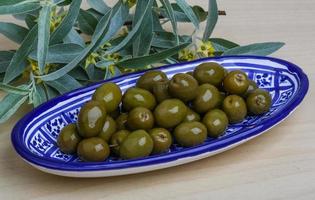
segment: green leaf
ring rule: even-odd
[[[178,53],[178,51],[188,46],[189,44],[190,43],[185,43],[177,46],[160,52],[146,56],[134,58],[126,60],[116,63],[116,65],[121,67],[128,68],[141,68],[145,66],[149,65],[153,63],[157,63],[177,53]]]
[[[95,66],[98,68],[103,69],[107,69],[108,67],[109,66],[113,64],[115,64],[115,62],[111,60],[104,60],[97,62]]]
[[[160,22],[159,16],[158,13],[154,12],[152,12],[153,28],[154,31],[164,31],[164,30]]]
[[[5,96],[0,103],[0,108],[1,106],[0,113],[0,123],[3,123],[11,117],[18,109],[28,98],[28,95],[24,96],[16,94],[9,94]]]
[[[36,25],[36,22],[37,18],[35,16],[31,15],[26,15],[25,20],[25,22],[28,28],[31,29]]]
[[[30,91],[30,90],[24,87],[16,87],[2,83],[0,83],[0,90],[4,91],[8,93],[16,94],[21,95],[28,95]]]
[[[48,100],[53,98],[59,95],[60,94],[57,90],[50,86],[44,83],[43,86],[44,84],[47,94],[47,96]]]
[[[160,31],[156,31],[153,38],[152,45],[152,46],[162,48],[171,48],[176,46],[176,38],[173,33],[164,31],[158,32]],[[181,43],[185,43],[189,42],[190,44],[192,41],[192,40],[191,36],[182,35],[184,36],[179,36],[179,40]]]
[[[2,73],[6,71],[8,66],[9,66],[10,62],[11,61],[0,61],[0,73]]]
[[[208,13],[207,21],[205,29],[203,36],[203,41],[209,40],[208,39],[211,35],[214,29],[218,19],[218,9],[216,0],[209,0],[208,5]]]
[[[179,44],[179,40],[177,30],[177,22],[176,20],[174,11],[172,6],[169,0],[161,0],[162,5],[166,8],[166,11],[167,15],[171,22],[174,34],[176,37],[177,46]]]
[[[82,47],[85,47],[86,46],[85,43],[84,39],[83,39],[77,31],[73,28],[72,28],[70,32],[68,34],[64,39],[64,43],[71,43],[79,45]]]
[[[0,61],[10,61],[14,55],[14,52],[10,51],[0,51]]]
[[[109,16],[111,15],[111,11],[109,11],[99,22],[96,28],[96,30],[92,38],[93,38],[91,43],[74,59],[69,63],[60,69],[57,70],[49,74],[41,76],[37,76],[37,78],[39,78],[45,81],[52,81],[61,77],[68,73],[70,71],[77,66],[80,62],[86,58],[91,51],[99,41],[104,34],[105,31],[109,23]]]
[[[223,53],[223,55],[256,55],[265,56],[270,54],[276,51],[282,47],[285,43],[279,42],[267,42],[265,43],[259,43],[236,47],[228,50]]]
[[[50,37],[50,22],[52,6],[53,5],[45,4],[41,10],[39,15],[38,30],[38,34],[37,53],[37,57],[39,69],[40,73],[42,74],[45,67],[46,60],[48,49]]]
[[[45,89],[43,85],[36,85],[35,88],[36,90],[33,91],[32,96],[32,101],[34,106],[36,107],[43,103],[47,101],[47,99]]]
[[[69,33],[74,28],[72,28],[76,22],[78,17],[82,0],[74,0],[76,1],[72,1],[67,14],[59,25],[56,29],[51,35],[50,42],[51,44],[55,44],[63,40]]]
[[[94,9],[100,13],[104,14],[108,12],[110,9],[111,8],[107,6],[103,0],[87,0],[88,4]]]
[[[200,23],[201,22],[202,22],[206,20],[208,15],[208,11],[207,13],[202,7],[196,5],[192,7],[193,10],[197,17]]]
[[[79,13],[78,20],[78,24],[81,31],[86,34],[91,35],[93,34],[98,22],[96,18],[90,13],[81,9]]]
[[[123,41],[113,48],[110,49],[105,53],[108,54],[119,51],[120,50],[131,43],[135,37],[136,37],[143,27],[143,20],[148,17],[149,13],[151,12],[151,8],[152,6],[153,0],[148,0],[144,11],[142,15],[136,24],[135,24],[133,28],[124,39]]]
[[[49,47],[48,52],[46,59],[46,63],[68,63],[70,62],[78,56],[80,55],[84,48],[76,44],[73,44],[70,43],[66,44],[59,44],[53,45]],[[34,52],[33,50],[29,56],[29,57],[34,60],[37,60],[36,56],[37,52],[35,49]]]
[[[229,41],[225,39],[219,38],[210,38],[209,41],[211,41],[212,44],[216,51],[223,52],[228,50],[229,49],[234,48],[239,46],[239,45],[233,42]]]
[[[21,43],[27,34],[29,30],[23,27],[12,23],[0,22],[0,33],[2,34],[11,40],[19,44]]]
[[[73,77],[77,80],[81,81],[85,81],[89,80],[89,79],[85,70],[81,67],[77,67],[75,68],[68,73],[69,75]]]
[[[30,2],[32,1],[18,0],[7,0],[5,1],[1,1],[0,4],[0,15],[9,14],[18,14],[27,12],[38,9],[40,6],[39,2],[34,2],[36,1]]]
[[[82,86],[81,85],[77,80],[76,80],[72,77],[69,75],[67,74],[53,81],[50,81],[44,82],[48,85],[52,87],[58,91],[58,92],[63,93],[76,89]]]
[[[198,30],[199,28],[199,21],[196,15],[193,10],[188,4],[185,0],[176,0],[176,1],[178,5],[183,11],[190,20],[194,25]]]
[[[24,70],[26,66],[25,64],[25,60],[31,51],[37,38],[37,31],[38,27],[36,24],[29,32],[23,41],[20,47],[16,52],[13,57],[9,65],[5,74],[4,81],[4,83],[8,83],[21,74]]]
[[[51,44],[55,44],[63,40],[68,34],[72,29],[78,17],[82,0],[74,0],[76,1],[72,1],[67,14],[64,18],[60,24],[51,35]]]

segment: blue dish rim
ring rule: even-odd
[[[24,159],[30,163],[38,166],[54,170],[65,171],[91,171],[114,170],[124,169],[134,167],[141,167],[171,162],[183,158],[196,156],[201,154],[218,150],[255,136],[264,131],[267,130],[287,117],[302,101],[307,93],[309,86],[309,81],[307,76],[300,67],[290,62],[278,58],[261,56],[244,55],[240,56],[225,56],[204,58],[188,62],[165,65],[160,67],[127,74],[117,77],[91,84],[91,85],[74,90],[52,99],[39,106],[28,113],[21,119],[17,122],[12,131],[11,136],[11,141],[16,152]],[[290,102],[288,106],[287,104],[288,109],[281,113],[272,117],[265,123],[258,127],[241,133],[223,140],[216,141],[210,148],[207,145],[189,148],[185,151],[170,155],[164,154],[162,160],[159,155],[141,159],[129,160],[116,164],[113,162],[109,164],[95,163],[65,163],[65,162],[48,159],[31,153],[25,146],[22,139],[22,132],[32,118],[58,103],[63,101],[80,93],[84,93],[99,86],[101,84],[119,78],[140,74],[146,71],[160,69],[164,69],[187,64],[194,64],[203,61],[207,61],[225,59],[237,59],[241,58],[267,60],[273,61],[286,66],[291,70],[297,73],[301,81],[300,89],[293,99]]]

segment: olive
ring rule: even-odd
[[[127,124],[128,114],[126,113],[121,113],[116,119],[116,126],[117,130],[122,130],[127,128]]]
[[[226,114],[228,117],[230,123],[236,123],[240,122],[246,117],[247,113],[246,103],[242,97],[235,95],[230,95],[226,97],[223,102],[223,109]]]
[[[169,95],[168,89],[169,81],[159,81],[161,82],[156,82],[153,86],[153,87],[152,91],[156,99],[159,103],[167,99],[171,98],[170,93]]]
[[[77,146],[79,143],[81,139],[79,135],[75,124],[69,124],[62,128],[62,129],[59,135],[58,134],[57,144],[62,152],[67,154],[71,154],[76,152]]]
[[[187,108],[187,113],[183,121],[183,122],[187,122],[200,121],[200,115],[188,107]]]
[[[181,100],[185,102],[194,99],[196,95],[196,91],[198,86],[198,82],[195,79],[195,78],[187,74],[181,73],[174,75],[170,81],[169,84],[168,89],[169,87],[169,92],[172,96]]]
[[[151,129],[153,127],[154,123],[154,118],[152,113],[149,109],[142,107],[136,107],[129,112],[127,120],[128,127],[132,130],[142,129],[147,130]]]
[[[116,83],[108,82],[110,83],[106,83],[101,86],[97,88],[92,97],[93,100],[102,101],[105,105],[106,111],[109,113],[115,111],[118,107],[121,101],[122,97],[122,93],[120,87],[115,84]]]
[[[249,80],[249,85],[247,90],[244,95],[244,97],[246,97],[252,92],[258,88],[257,84],[253,80]]]
[[[203,84],[197,88],[197,95],[193,102],[193,107],[196,112],[200,113],[204,113],[214,108],[219,105],[221,97],[220,94],[219,90],[214,86],[210,84]]]
[[[118,106],[118,108],[110,113],[109,112],[110,117],[112,117],[114,119],[118,118],[120,114],[120,109]]]
[[[194,71],[194,76],[200,84],[204,84],[207,83],[211,84],[215,86],[219,86],[223,80],[225,75],[224,70],[224,69],[220,64],[212,62],[207,62],[209,63],[203,63],[197,66]]]
[[[98,162],[106,160],[110,153],[110,150],[108,145],[103,139],[96,137],[90,137],[92,138],[83,139],[79,144],[77,149],[77,153],[80,159],[83,161]]]
[[[202,121],[202,122],[207,128],[208,132],[208,136],[213,137],[217,137],[223,134],[225,131],[228,125],[228,118],[226,114],[221,110],[219,109],[214,109],[206,113]]]
[[[98,135],[102,129],[103,126],[107,115],[106,114],[106,109],[101,105],[103,104],[98,101],[91,100],[84,104],[81,109],[78,116],[77,125],[78,131],[80,136],[84,138],[93,137]]]
[[[123,159],[129,159],[145,157],[150,155],[153,149],[153,141],[149,134],[146,131],[142,130],[136,130],[138,131],[131,132],[125,139],[121,145],[120,150],[120,157]]]
[[[157,125],[164,128],[170,128],[174,127],[184,120],[185,117],[187,113],[187,108],[185,104],[181,101],[177,99],[167,99],[162,102],[155,108],[154,113],[154,117]]]
[[[114,154],[119,155],[119,153],[120,147],[122,143],[127,137],[130,133],[130,131],[126,130],[121,130],[116,132],[115,132],[110,139],[110,143],[109,143],[111,147]]]
[[[146,90],[139,88],[129,88],[125,93],[123,96],[122,103],[125,110],[129,111],[134,108],[139,106],[147,108],[151,110],[156,106],[156,101],[154,96],[153,95],[153,94]]]
[[[183,122],[175,128],[174,133],[173,133],[176,140],[179,145],[186,147],[190,147],[195,146],[201,144],[206,140],[207,136],[207,129],[204,124],[203,124],[199,122]]]
[[[163,153],[164,152],[168,151],[172,143],[172,137],[169,131],[163,128],[154,128],[150,130],[149,133],[153,141],[154,146],[153,149],[152,153],[155,154]]]
[[[193,71],[189,71],[185,73],[189,75],[190,75],[194,77],[194,72]]]
[[[263,89],[256,89],[249,94],[246,100],[246,102],[249,113],[256,115],[264,114],[264,113],[268,112],[271,106],[271,104],[272,100],[270,95],[269,92]]]
[[[105,141],[108,142],[113,133],[115,133],[117,129],[116,123],[113,119],[112,117],[108,116],[107,116],[102,129],[99,135],[97,135]]]
[[[156,82],[167,81],[168,81],[168,79],[165,73],[161,71],[147,71],[139,78],[136,84],[137,87],[147,90],[152,92],[153,86]]]
[[[249,84],[248,78],[246,74],[242,71],[238,70],[236,70],[228,73],[226,77],[224,78],[223,82],[223,86],[226,92],[227,92],[230,94],[242,95],[243,94],[247,91]]]

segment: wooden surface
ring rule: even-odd
[[[308,75],[310,82],[310,89],[306,98],[298,109],[286,120],[263,135],[239,147],[216,156],[182,166],[141,174],[110,178],[88,179],[76,179],[60,177],[43,173],[31,167],[20,159],[14,151],[10,141],[10,132],[17,119],[23,115],[27,108],[23,109],[12,119],[7,123],[0,126],[0,199],[112,199],[138,199],[235,199],[303,199],[308,200],[315,199],[315,122],[314,118],[315,110],[315,79],[315,39],[315,0],[219,0],[219,7],[227,11],[228,15],[220,18],[214,36],[224,37],[243,44],[254,42],[273,41],[284,41],[287,45],[273,56],[289,60],[301,66]],[[10,41],[0,37],[0,50],[14,47]],[[195,0],[189,2],[203,4],[206,9],[206,0],[201,1]],[[0,21],[12,19],[4,16],[0,16]],[[190,27],[183,27],[182,31],[189,31]]]

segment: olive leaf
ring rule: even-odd
[[[0,22],[0,33],[2,34],[11,40],[19,44],[23,41],[28,32],[28,29],[26,28],[12,23]]]
[[[285,43],[279,42],[267,42],[265,43],[259,43],[242,46],[235,47],[224,52],[223,55],[256,55],[265,56],[270,54],[276,51],[282,47]]]
[[[18,14],[27,12],[35,10],[41,7],[39,1],[23,0],[7,0],[5,1],[0,1],[0,15],[7,14]]]
[[[207,21],[205,29],[203,36],[203,40],[206,41],[211,35],[214,29],[218,19],[218,9],[216,0],[209,0],[208,5],[208,14]]]
[[[27,95],[30,91],[30,90],[24,87],[16,87],[2,83],[0,83],[0,90],[4,91],[8,93],[16,94],[21,95]]]
[[[219,38],[210,38],[209,40],[215,49],[216,51],[223,52],[228,50],[229,49],[234,48],[239,46],[239,45],[231,41],[225,39]]]
[[[199,20],[193,10],[188,4],[185,0],[176,0],[176,1],[178,5],[183,11],[193,24],[198,30],[199,28]]]
[[[72,28],[68,34],[63,40],[63,42],[67,44],[68,43],[76,44],[82,47],[86,47],[85,42],[84,40],[77,31],[73,28]]]
[[[81,31],[86,34],[91,35],[93,34],[98,22],[98,20],[90,13],[81,9],[79,13],[78,20],[78,24]]]
[[[43,85],[37,85],[36,84],[35,89],[32,93],[32,100],[34,107],[36,107],[48,100],[46,94],[45,89]]]
[[[58,92],[63,93],[76,89],[82,86],[79,82],[69,75],[67,74],[64,76],[52,81],[46,81],[45,83],[50,86],[57,90]]]
[[[100,13],[104,14],[108,12],[110,9],[111,8],[107,6],[103,0],[87,0],[88,3],[92,8]]]
[[[176,37],[176,43],[179,44],[179,40],[177,30],[177,22],[176,20],[174,11],[172,6],[169,0],[161,0],[162,5],[166,8],[166,12],[168,17],[170,20],[172,25],[173,31]]]

